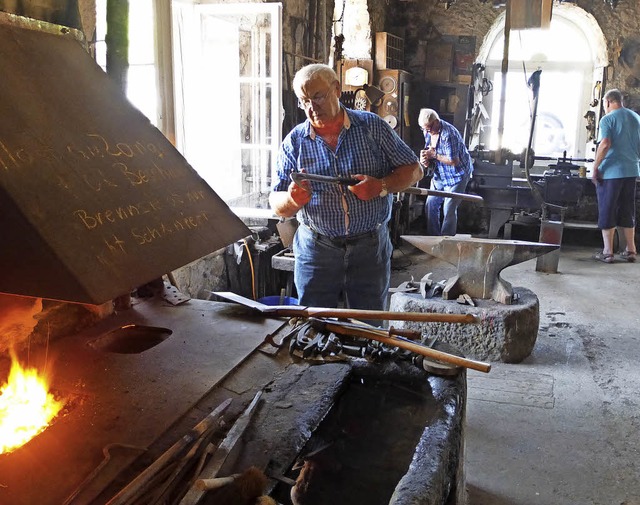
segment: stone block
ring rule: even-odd
[[[395,292],[391,297],[390,310],[404,312],[423,312],[461,314],[471,313],[478,317],[479,322],[475,324],[442,323],[438,322],[428,323],[405,321],[391,321],[391,325],[397,328],[404,328],[422,331],[423,338],[437,337],[439,342],[446,342],[459,348],[466,357],[488,361],[501,361],[507,363],[518,363],[530,355],[536,342],[539,325],[539,301],[535,293],[523,287],[514,287],[515,300],[509,305],[499,303],[492,300],[480,299],[474,300],[477,306],[463,305],[453,300],[445,300],[441,298],[423,298],[420,294]]]

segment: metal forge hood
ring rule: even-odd
[[[0,197],[0,269],[0,292],[92,304],[101,304],[250,234],[249,230],[146,117],[131,105],[69,30],[41,30],[42,24],[3,14],[0,18]]]

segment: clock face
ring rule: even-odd
[[[368,82],[368,72],[366,69],[359,67],[353,67],[345,70],[345,84],[352,86],[362,86]]]
[[[394,129],[397,127],[398,123],[396,116],[391,115],[387,115],[382,118]]]
[[[379,87],[382,91],[386,94],[394,93],[397,88],[397,84],[396,79],[390,76],[385,76],[380,80]]]
[[[398,103],[396,99],[389,97],[390,98],[384,98],[380,107],[379,112],[383,117],[387,115],[392,115],[397,116],[398,112]]]

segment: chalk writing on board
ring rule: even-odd
[[[87,186],[91,189],[96,192],[100,192],[104,188],[115,188],[119,187],[118,184],[104,174],[102,170],[98,169],[95,174],[82,174],[82,179]],[[60,176],[59,175],[59,179],[63,182],[65,189],[70,189],[69,181]]]
[[[11,176],[18,173],[29,178],[50,178],[52,188],[70,195],[89,191],[97,196],[107,192],[108,196],[87,200],[79,207],[69,209],[72,220],[87,232],[102,238],[95,244],[100,251],[95,258],[103,264],[116,264],[137,248],[160,242],[177,234],[190,233],[209,222],[210,218],[205,205],[212,195],[207,189],[189,179],[193,171],[188,164],[182,163],[155,143],[138,139],[125,142],[97,132],[85,133],[73,142],[65,141],[56,143],[50,138],[39,138],[25,132],[16,139],[6,140],[0,135],[0,172]],[[161,190],[149,193],[146,189],[149,185]],[[188,188],[178,184],[189,180]]]
[[[87,143],[83,145],[68,143],[63,150],[57,150],[42,139],[27,137],[21,145],[15,145],[0,138],[0,169],[6,171],[57,166],[76,166],[80,163],[92,163],[90,173],[82,172],[81,179],[87,186],[96,191],[110,187],[115,188],[119,186],[118,180],[133,186],[153,182],[174,181],[189,175],[189,169],[185,166],[173,163],[169,166],[163,166],[168,162],[165,152],[155,143],[138,140],[131,142],[111,142],[100,133],[89,133],[85,135]],[[66,174],[56,173],[60,187],[71,190],[73,186],[69,178],[78,174],[66,172]],[[105,173],[105,164],[99,168],[94,165],[97,160],[113,160],[109,167],[114,173]],[[139,166],[133,167],[126,161],[136,159]]]
[[[94,229],[107,223],[114,223],[134,217],[146,214],[150,214],[161,210],[161,206],[159,200],[153,200],[149,201],[143,201],[94,212],[90,212],[85,209],[77,209],[72,214],[79,219],[88,230]]]
[[[85,229],[90,230],[96,229],[104,225],[113,224],[146,215],[150,215],[158,213],[168,207],[174,209],[188,206],[206,199],[206,194],[204,190],[189,190],[184,193],[171,193],[165,196],[164,201],[160,199],[142,200],[136,202],[123,204],[118,206],[96,210],[89,210],[85,208],[81,208],[73,210],[72,215],[81,222]]]
[[[182,232],[192,230],[197,228],[209,220],[207,212],[203,211],[195,215],[181,216],[167,224],[163,222],[158,225],[151,226],[149,225],[139,228],[135,228],[131,229],[131,234],[137,245],[143,245],[151,243],[168,235],[178,232]]]
[[[206,211],[202,211],[196,214],[183,215],[171,221],[131,228],[130,233],[131,242],[137,246],[142,246],[150,244],[167,236],[176,233],[187,232],[195,229],[209,221],[209,217]],[[97,255],[97,260],[104,264],[111,264],[108,258],[113,258],[128,254],[127,245],[131,243],[115,234],[115,233],[108,237],[103,237],[103,242],[105,247],[105,251]]]
[[[114,253],[126,253],[125,247],[125,242],[119,238],[113,233],[112,237],[103,239],[104,242],[108,251]]]

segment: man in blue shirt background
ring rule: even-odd
[[[596,186],[598,205],[598,226],[601,230],[603,239],[603,251],[594,255],[594,259],[607,263],[614,263],[614,237],[616,226],[622,229],[626,243],[626,250],[621,253],[621,258],[632,263],[636,260],[635,229],[636,211],[635,207],[636,179],[640,174],[640,115],[624,107],[622,95],[619,90],[613,89],[605,93],[603,100],[605,114],[599,122],[598,146],[592,171],[592,180]]]
[[[392,250],[388,226],[392,204],[392,194],[413,185],[422,178],[422,171],[415,154],[382,118],[370,112],[350,110],[340,104],[341,89],[337,73],[328,65],[312,64],[298,70],[293,81],[293,88],[307,117],[306,121],[296,126],[284,139],[279,151],[270,202],[275,213],[283,217],[296,216],[299,223],[293,242],[295,261],[294,280],[300,304],[307,306],[337,307],[341,299],[347,307],[382,311],[385,307],[390,276],[390,262]],[[305,181],[298,185],[289,179],[292,171],[336,177],[347,177],[359,180],[358,184],[352,186]]]
[[[471,157],[458,130],[451,124],[441,119],[435,110],[427,108],[422,108],[419,113],[418,122],[424,133],[425,139],[425,149],[420,152],[420,161],[424,167],[432,167],[430,171],[432,176],[430,188],[434,190],[450,192],[464,193],[472,173],[473,166]],[[436,196],[428,196],[425,205],[425,214],[427,222],[427,234],[434,236],[444,235],[449,236],[455,235],[457,230],[457,210],[461,202],[461,199],[447,198]],[[443,206],[443,218],[440,217],[440,210]]]

